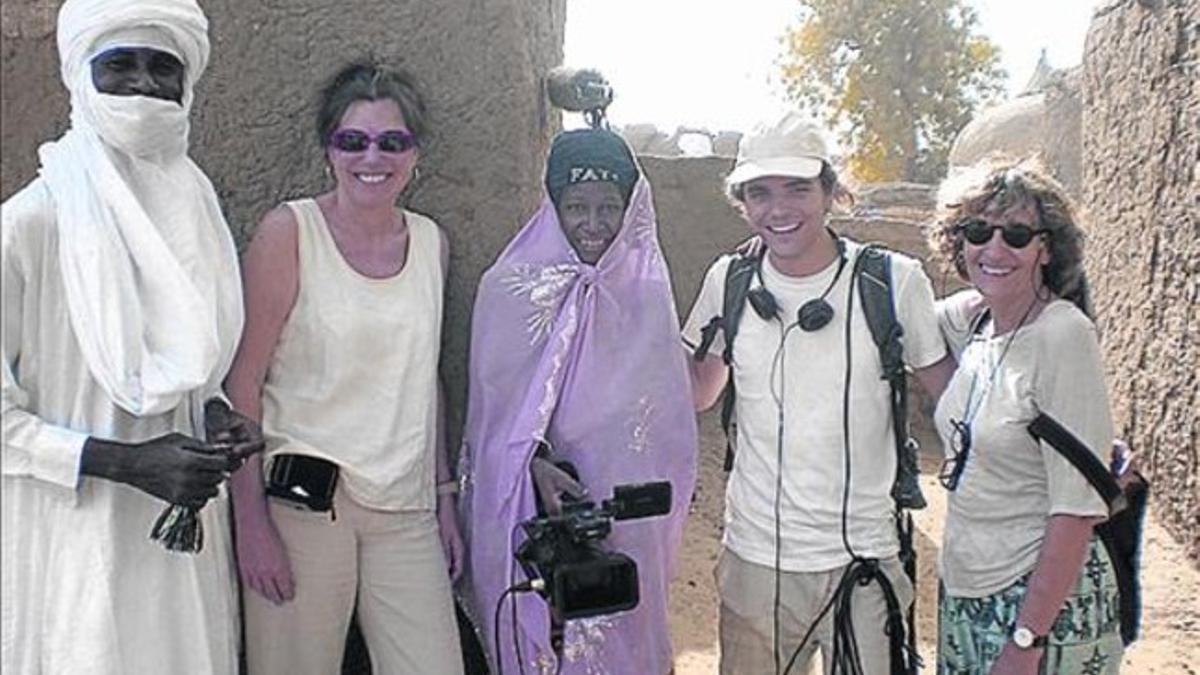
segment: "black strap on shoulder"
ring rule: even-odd
[[[734,342],[746,304],[751,284],[762,262],[762,254],[754,255],[735,254],[727,268],[723,289],[722,314],[711,319],[702,330],[700,343],[694,351],[694,358],[699,361],[706,357],[719,330],[725,339],[721,358],[730,370],[722,396],[721,415],[721,425],[726,438],[725,471],[731,471],[733,466],[736,425],[734,417],[736,393],[732,369]]]
[[[888,250],[878,245],[868,245],[861,250],[855,260],[851,281],[857,285],[868,327],[879,354],[883,379],[889,383],[891,412],[896,454],[896,473],[890,493],[897,507],[895,514],[899,547],[899,557],[906,574],[915,585],[917,569],[913,519],[909,510],[923,508],[927,505],[919,484],[918,446],[910,433],[908,418],[907,374],[904,361],[903,328],[896,315],[892,278],[892,256]],[[907,645],[909,659],[900,659],[893,649],[892,662],[893,673],[901,668],[908,673],[917,673],[919,666],[914,602],[909,608],[907,619]],[[895,629],[903,632],[904,626],[899,625]]]
[[[873,340],[877,347],[882,368],[882,378],[889,383],[892,421],[897,453],[897,471],[891,493],[898,509],[920,509],[926,506],[917,478],[919,472],[916,442],[911,438],[908,419],[907,375],[904,360],[903,328],[896,317],[891,269],[892,257],[888,250],[876,245],[868,245],[860,252],[855,261],[852,278],[857,284],[865,316]]]
[[[762,264],[762,254],[749,256],[737,255],[732,259],[727,270],[724,290],[723,317],[724,348],[723,359],[728,366],[733,364],[733,346],[740,324],[741,318],[744,313],[751,284]]]
[[[1029,425],[1028,430],[1036,438],[1049,444],[1074,466],[1100,495],[1108,505],[1110,513],[1120,512],[1125,506],[1125,494],[1105,465],[1070,431],[1050,416],[1042,412]]]
[[[1120,632],[1124,643],[1127,647],[1137,639],[1140,627],[1141,609],[1141,594],[1139,578],[1141,543],[1149,486],[1143,477],[1135,471],[1126,485],[1122,486],[1102,462],[1074,434],[1048,415],[1041,413],[1029,424],[1028,431],[1036,438],[1050,445],[1073,465],[1105,501],[1109,509],[1109,519],[1095,526],[1095,532],[1106,549],[1116,578],[1119,600]]]

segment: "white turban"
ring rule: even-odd
[[[92,376],[119,407],[137,416],[159,414],[177,407],[186,396],[215,391],[228,368],[243,326],[240,281],[235,248],[209,179],[187,156],[188,118],[195,83],[208,62],[207,20],[194,0],[67,0],[60,9],[57,38],[63,79],[71,94],[71,128],[58,140],[40,147],[41,173],[54,198],[59,236],[59,255],[71,324]],[[179,57],[185,68],[183,104],[145,96],[121,96],[98,93],[91,79],[91,60],[102,51],[118,46],[157,48]]]

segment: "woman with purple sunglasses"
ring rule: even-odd
[[[973,286],[940,302],[938,320],[960,364],[936,407],[935,421],[947,454],[940,480],[949,492],[947,517],[940,560],[941,593],[937,673],[985,674],[1116,674],[1123,658],[1115,569],[1092,527],[1109,515],[1104,500],[1062,454],[1029,433],[1030,422],[1043,415],[1055,419],[1103,461],[1114,441],[1099,346],[1082,265],[1082,234],[1066,191],[1034,163],[995,160],[948,178],[938,194],[939,210],[930,235],[931,249]]]
[[[445,236],[430,218],[396,205],[411,181],[428,134],[425,107],[410,75],[371,64],[354,64],[340,71],[320,94],[316,127],[335,186],[324,194],[283,204],[265,215],[242,262],[248,321],[227,382],[235,408],[261,423],[269,444],[263,458],[248,464],[233,477],[239,572],[244,586],[247,661],[251,675],[339,673],[348,626],[355,609],[376,673],[461,673],[462,665],[450,583],[459,574],[463,551],[455,516],[455,487],[446,461],[437,369],[448,249]]]

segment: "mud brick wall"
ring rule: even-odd
[[[322,82],[350,60],[369,57],[408,69],[421,81],[430,109],[434,140],[420,162],[420,177],[410,198],[410,206],[435,218],[449,234],[452,253],[443,360],[455,430],[465,401],[465,370],[471,303],[480,274],[539,203],[544,156],[560,122],[558,113],[549,109],[542,91],[542,76],[562,59],[566,0],[475,0],[459,2],[423,2],[416,0],[356,0],[352,4],[311,0],[205,0],[213,49],[209,67],[198,87],[192,127],[192,155],[213,180],[239,245],[249,239],[260,215],[281,201],[327,189],[322,150],[314,143],[313,120],[316,92]],[[0,197],[7,198],[37,174],[36,146],[59,135],[67,126],[68,98],[59,76],[54,36],[58,0],[6,0],[0,7],[0,121]]]
[[[1200,562],[1200,426],[1200,175],[1200,3],[1195,0],[1120,0],[1102,6],[1091,24],[1084,53],[1083,126],[1084,205],[1090,216],[1088,258],[1117,430],[1145,455],[1145,465],[1154,483],[1154,506],[1171,532],[1188,546],[1192,560]]]

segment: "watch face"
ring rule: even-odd
[[[1014,643],[1018,648],[1027,649],[1033,645],[1035,637],[1030,629],[1023,627],[1017,627],[1014,631],[1012,637]]]

